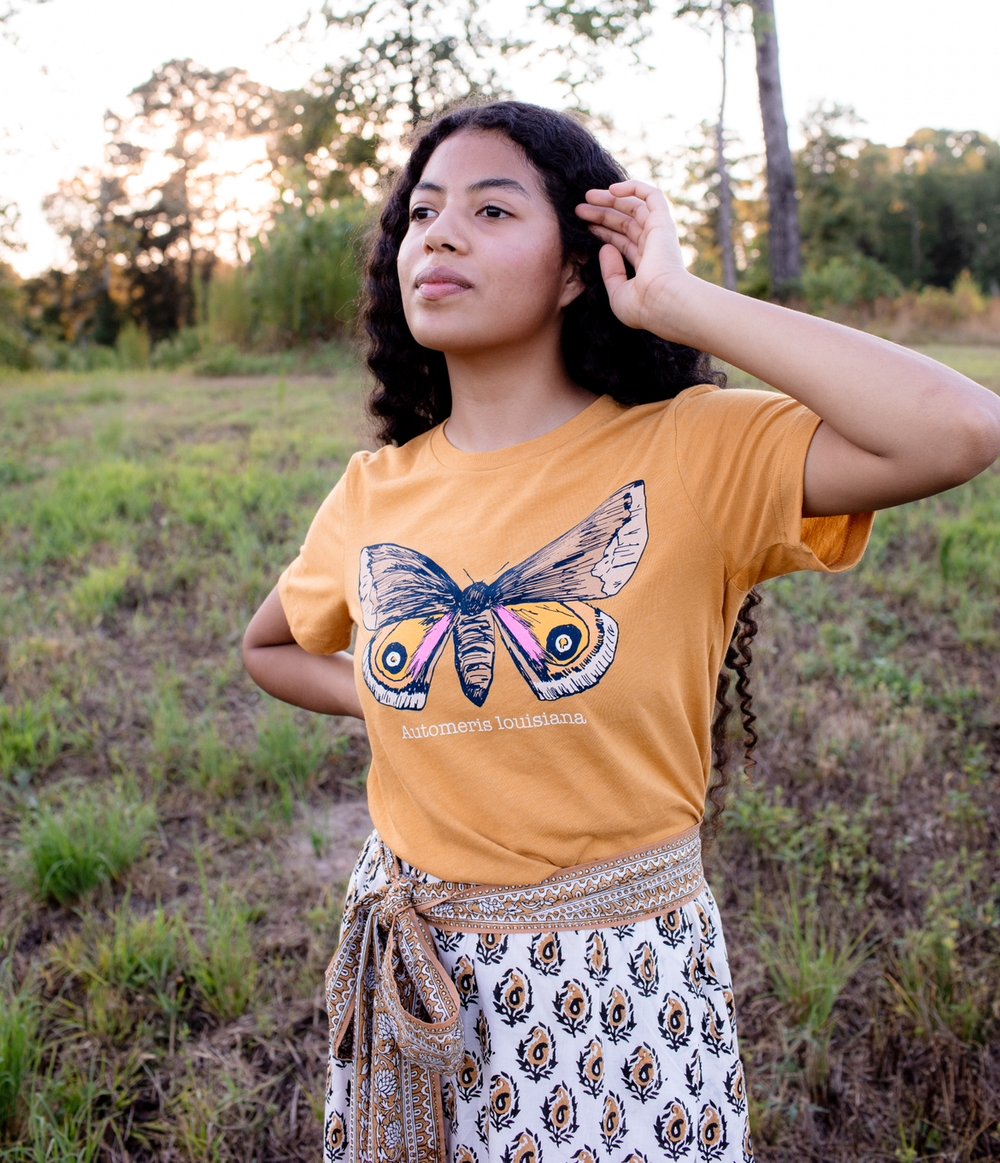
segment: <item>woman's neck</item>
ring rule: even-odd
[[[452,407],[446,426],[446,438],[454,447],[467,452],[496,451],[540,437],[567,422],[586,408],[595,398],[591,392],[574,383],[568,376],[561,360],[547,361],[506,359],[499,365],[479,359],[462,359],[448,355],[448,368],[451,387]]]

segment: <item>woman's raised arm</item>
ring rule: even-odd
[[[1000,455],[1000,398],[956,372],[922,355],[853,329],[731,292],[687,273],[667,199],[656,188],[633,180],[590,192],[577,211],[604,243],[600,263],[613,310],[624,323],[715,355],[799,400],[824,420],[812,442],[805,466],[805,516],[818,516],[886,508],[948,489],[978,475]],[[633,278],[627,277],[623,258],[636,270]]]

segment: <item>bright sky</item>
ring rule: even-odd
[[[276,46],[273,42],[308,6],[305,0],[169,0],[52,0],[26,10],[11,26],[18,43],[0,42],[0,202],[15,201],[21,210],[20,232],[29,249],[12,260],[23,274],[35,273],[60,260],[60,249],[42,214],[41,199],[84,166],[101,164],[104,110],[117,106],[164,61],[187,56],[211,68],[242,67],[256,80],[286,88],[304,82],[325,59],[337,59],[335,35],[309,47]],[[947,10],[936,0],[775,0],[785,104],[794,144],[797,124],[819,100],[852,105],[864,120],[864,135],[887,144],[901,144],[918,127],[978,129],[1000,140],[1000,1],[966,0]],[[714,116],[718,98],[718,68],[710,38],[681,21],[671,24],[664,18],[672,0],[660,0],[657,32],[644,51],[655,67],[647,77],[609,57],[607,77],[591,91],[592,108],[610,114],[623,132],[622,143],[608,143],[627,152],[639,143],[651,155],[675,158],[697,136],[699,123]],[[752,149],[760,149],[752,43],[746,38],[732,47],[728,121],[733,131]],[[511,80],[516,97],[553,103],[560,98],[534,66]],[[507,0],[510,24],[501,29],[496,5],[489,6],[499,31],[523,33],[520,0]],[[679,171],[667,165],[662,181],[668,190],[680,184]]]

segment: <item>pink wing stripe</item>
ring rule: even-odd
[[[522,620],[504,607],[498,606],[493,610],[496,616],[510,633],[526,655],[536,661],[541,661],[544,657],[544,651],[536,639],[530,632]]]
[[[409,673],[416,675],[421,674],[433,657],[442,639],[448,632],[454,620],[454,613],[441,618],[437,625],[428,634],[420,648],[415,652],[412,658]]]

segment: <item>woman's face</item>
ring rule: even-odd
[[[506,136],[498,132],[460,131],[445,139],[434,151],[410,197],[410,223],[400,247],[397,266],[406,321],[418,344],[449,354],[499,354],[516,348],[523,355],[525,346],[559,344],[562,310],[583,289],[572,264],[564,259],[558,222],[536,169]]]

